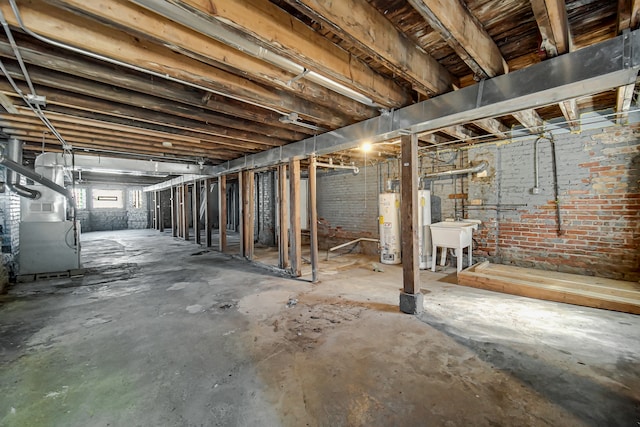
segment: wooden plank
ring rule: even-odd
[[[290,229],[290,259],[292,272],[297,277],[301,276],[302,257],[301,250],[302,241],[301,234],[300,189],[300,161],[296,159],[289,161],[289,188],[290,194],[289,199],[290,215],[289,213]]]
[[[245,209],[246,191],[245,186],[246,176],[244,171],[238,172],[238,191],[239,201],[238,205],[239,211],[239,222],[240,244],[240,256],[245,257],[246,255],[246,251],[247,221],[245,215]]]
[[[484,273],[463,271],[458,274],[458,284],[516,295],[546,300],[604,309],[640,314],[640,300],[605,295],[587,291],[577,291],[555,286],[543,286],[520,280],[503,278]]]
[[[88,50],[100,55],[125,63],[141,67],[159,74],[176,78],[240,99],[253,105],[258,104],[266,107],[288,112],[298,112],[302,118],[330,127],[340,127],[340,119],[329,109],[280,90],[272,89],[183,55],[177,55],[169,49],[143,40],[126,32],[111,29],[98,22],[51,6],[41,0],[32,0],[21,3],[20,8],[23,20],[28,28],[36,28],[39,34],[67,44]],[[9,3],[0,3],[0,9],[11,26],[19,27]]]
[[[230,47],[195,31],[156,14],[150,14],[140,7],[122,0],[94,0],[90,2],[83,0],[59,0],[55,2],[70,10],[93,17],[117,29],[129,32],[134,31],[145,38],[202,61],[247,77],[252,80],[260,82],[268,86],[291,92],[302,98],[335,110],[338,117],[343,117],[343,127],[347,122],[345,117],[356,117],[352,114],[356,112],[360,120],[376,115],[375,109],[368,107],[308,80],[299,81],[293,79],[296,75],[268,63],[262,58],[253,57],[242,51]],[[360,113],[366,111],[364,116]]]
[[[566,273],[511,266],[496,264],[491,264],[490,271],[500,275],[506,275],[510,274],[537,281],[541,281],[547,283],[566,283],[583,286],[606,289],[619,289],[628,292],[635,292],[640,294],[640,284],[635,282],[631,282],[592,276],[588,276]]]
[[[628,85],[622,86],[617,89],[616,106],[617,120],[618,124],[626,124],[628,120],[628,116],[635,88],[635,84]]]
[[[279,267],[285,269],[289,267],[288,236],[288,231],[289,227],[287,219],[288,218],[287,193],[287,184],[286,180],[287,172],[287,167],[285,163],[278,166],[278,207],[279,211],[278,220],[278,229]]]
[[[317,204],[317,190],[316,167],[316,159],[315,155],[312,155],[309,160],[310,161],[308,170],[309,196],[310,224],[310,258],[312,269],[312,283],[318,283],[318,264],[319,260],[318,251],[318,227]]]
[[[411,102],[409,94],[391,79],[382,78],[364,62],[319,34],[302,22],[292,18],[290,14],[266,0],[239,0],[219,2],[213,8],[210,0],[182,0],[178,2],[192,12],[205,19],[231,27],[241,31],[268,50],[278,53],[309,69],[317,72],[371,98],[384,107],[400,107]]]
[[[480,23],[459,0],[409,0],[410,4],[422,15],[432,28],[439,32],[444,40],[449,44],[463,61],[481,78],[494,77],[508,72],[508,66],[495,42]]]
[[[205,212],[205,243],[206,247],[211,247],[212,245],[213,214],[212,206],[211,187],[214,179],[206,179],[205,182],[204,200]]]
[[[418,169],[419,159],[417,153],[418,139],[416,134],[401,136],[401,227],[402,249],[403,281],[403,291],[408,294],[415,294],[420,291],[418,240],[418,184],[419,180]]]
[[[357,0],[346,0],[331,2],[316,0],[286,0],[288,4],[299,9],[319,22],[323,23],[342,38],[348,40],[364,52],[383,63],[396,74],[410,81],[416,90],[430,96],[448,92],[458,85],[457,79],[451,74],[431,56],[422,50],[397,29],[388,19],[365,1]]]
[[[476,133],[465,127],[461,125],[451,126],[446,128],[440,129],[440,131],[453,137],[461,141],[465,141],[469,139],[473,139],[473,138],[478,136]]]
[[[227,217],[227,194],[226,175],[220,175],[218,178],[218,193],[219,207],[218,211],[219,235],[219,251],[224,253],[226,249],[227,237],[226,231]]]

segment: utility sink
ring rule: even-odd
[[[478,226],[477,222],[454,221],[444,221],[436,223],[430,225],[431,234],[433,249],[432,271],[435,271],[437,250],[438,247],[442,248],[441,265],[445,265],[446,259],[447,248],[451,248],[456,250],[457,264],[457,271],[462,271],[463,248],[468,248],[469,266],[472,266],[472,241],[473,231],[477,230]]]

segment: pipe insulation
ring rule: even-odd
[[[422,175],[422,178],[426,178],[426,179],[430,178],[448,176],[453,176],[472,173],[476,173],[480,172],[484,170],[488,167],[488,162],[484,160],[474,166],[462,169],[457,169],[446,171],[429,173]]]

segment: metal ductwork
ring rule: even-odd
[[[20,174],[14,169],[7,167],[6,176],[6,186],[12,191],[19,195],[19,196],[35,200],[41,198],[41,193],[38,191],[27,187],[20,184]],[[18,139],[12,138],[7,141],[7,148],[8,160],[21,167],[22,157],[22,143]]]
[[[482,160],[480,163],[474,166],[468,168],[460,169],[456,169],[447,171],[439,172],[429,173],[422,175],[422,178],[426,179],[438,177],[459,175],[472,173],[476,173],[480,172],[484,170],[488,167],[488,162]]]
[[[0,155],[0,165],[7,167],[7,173],[6,186],[12,191],[23,197],[35,200],[40,198],[42,194],[40,191],[26,187],[20,184],[20,176],[23,176],[43,186],[48,188],[65,197],[73,208],[77,207],[72,193],[62,186],[31,169],[25,167],[21,164],[22,158],[22,144],[20,140],[12,138],[7,141],[7,155]]]

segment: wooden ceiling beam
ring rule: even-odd
[[[301,134],[290,130],[264,125],[250,121],[213,113],[204,109],[175,103],[159,97],[126,90],[121,90],[115,87],[100,83],[88,81],[84,79],[31,66],[29,70],[29,75],[34,83],[54,89],[59,89],[97,98],[108,101],[120,103],[155,111],[204,122],[211,126],[212,130],[217,128],[231,136],[241,139],[261,138],[262,139],[273,138],[293,141],[301,139],[307,134]],[[14,79],[23,79],[22,75],[17,64],[5,63],[5,66]],[[243,137],[246,133],[247,137]]]
[[[429,24],[432,28],[440,33],[443,38],[454,50],[458,55],[476,74],[479,78],[494,77],[508,72],[508,66],[496,44],[481,24],[459,0],[409,0],[409,2]]]
[[[392,80],[384,77],[375,72],[363,61],[355,57],[330,41],[267,0],[238,0],[213,3],[209,0],[173,0],[169,6],[165,0],[133,0],[133,2],[151,9],[176,7],[169,18],[180,21],[176,13],[187,11],[191,14],[187,19],[202,19],[210,25],[202,25],[213,36],[221,31],[216,31],[221,25],[238,35],[270,51],[278,54],[306,68],[322,75],[368,97],[382,106],[395,108],[409,104],[412,100],[406,90]],[[218,39],[222,42],[229,44],[229,40]]]
[[[197,122],[193,122],[183,119],[178,118],[173,123],[160,121],[161,116],[154,113],[150,116],[135,116],[118,113],[107,114],[103,112],[99,112],[88,110],[82,110],[66,106],[49,103],[47,107],[46,113],[48,117],[53,114],[58,114],[61,116],[67,117],[71,120],[83,119],[87,119],[101,123],[111,123],[137,129],[157,131],[169,135],[173,135],[199,138],[225,146],[235,147],[238,142],[234,139],[211,134]],[[244,145],[249,148],[258,150],[266,148],[264,144],[251,143],[246,141],[242,141]],[[189,127],[190,122],[193,127]]]
[[[544,121],[535,110],[531,109],[512,113],[511,115],[533,134],[539,134],[543,132],[544,128]]]
[[[572,39],[567,16],[565,0],[531,0],[531,6],[542,37],[542,48],[546,50],[548,56],[552,57],[572,51]]]
[[[368,55],[382,63],[396,74],[410,81],[416,90],[428,96],[433,96],[453,90],[458,84],[457,79],[452,75],[441,64],[398,31],[390,21],[364,0],[346,0],[330,2],[317,0],[284,0],[289,4],[315,20],[324,24],[343,39],[348,40]]]
[[[438,130],[441,132],[451,136],[461,141],[466,141],[474,138],[479,135],[461,125],[456,125]]]
[[[165,136],[153,137],[128,132],[124,130],[115,130],[105,129],[98,127],[91,127],[84,125],[56,122],[52,120],[52,122],[56,128],[64,137],[90,135],[98,139],[105,139],[109,140],[116,139],[126,142],[131,142],[146,143],[154,145],[160,144],[166,147],[165,143],[171,143],[167,148],[176,147],[213,150],[214,151],[227,150],[231,156],[237,156],[251,150],[238,143],[236,147],[222,147],[212,142],[204,140],[172,139]],[[6,129],[36,131],[45,134],[50,134],[49,130],[38,120],[28,118],[20,120],[6,116],[0,115],[0,127]]]
[[[302,98],[334,110],[336,116],[357,117],[360,121],[377,115],[377,110],[355,101],[308,80],[294,80],[295,75],[221,43],[213,39],[158,15],[150,13],[137,5],[121,0],[56,0],[55,3],[69,10],[98,20],[114,28],[135,34],[206,63],[213,63],[218,67],[269,86],[274,86],[282,90],[293,93]]]
[[[65,140],[74,147],[78,144],[90,144],[97,147],[108,148],[112,148],[124,150],[132,149],[143,150],[149,153],[156,153],[180,155],[193,158],[197,157],[216,158],[216,155],[225,155],[224,150],[211,150],[180,147],[164,147],[161,143],[153,144],[141,143],[124,138],[119,138],[115,136],[107,139],[87,136],[87,132],[78,132],[68,131]],[[42,142],[43,138],[42,132],[34,126],[33,130],[18,129],[12,128],[2,128],[2,132],[10,136],[35,142]],[[51,134],[44,135],[44,140],[54,143],[58,140]]]
[[[578,132],[580,129],[580,115],[577,100],[575,99],[571,99],[566,101],[561,102],[558,104],[562,111],[564,117],[567,122],[567,124],[572,132]]]
[[[565,2],[561,0],[531,0],[532,9],[542,37],[542,47],[550,58],[573,51],[573,43],[567,15]],[[558,104],[571,131],[579,131],[580,127],[579,116],[579,110],[576,98]]]
[[[509,139],[509,128],[496,119],[482,119],[473,122],[473,124],[486,131],[489,133],[494,135],[500,139]]]
[[[66,95],[64,89],[70,89],[76,94],[95,99],[98,104],[112,104],[105,108],[117,108],[118,104],[123,104],[142,109],[198,121],[206,123],[210,131],[221,136],[261,143],[268,145],[280,145],[285,141],[298,140],[297,136],[288,130],[264,127],[263,132],[269,132],[265,135],[260,134],[260,126],[252,122],[246,122],[246,130],[242,130],[245,123],[212,114],[194,107],[182,106],[160,98],[119,90],[105,85],[101,87],[96,83],[86,83],[80,79],[59,75],[53,76],[39,72],[31,66],[30,73],[32,81],[37,84],[36,89],[38,93],[47,97],[48,102],[56,102],[59,94]],[[72,106],[76,101],[79,106],[85,97],[66,97]],[[8,82],[0,81],[0,89],[8,92],[12,90]],[[14,78],[22,78],[20,72],[9,70]]]
[[[621,34],[624,30],[637,28],[640,22],[640,0],[618,0],[617,27],[617,33]],[[616,100],[617,124],[625,124],[628,120],[628,116],[635,88],[635,84],[622,86],[617,89]]]
[[[41,35],[115,60],[197,85],[243,101],[252,104],[274,109],[284,113],[297,112],[301,118],[323,126],[335,128],[349,124],[329,109],[307,101],[281,90],[269,88],[175,52],[167,48],[140,39],[125,32],[111,29],[94,20],[90,20],[54,7],[41,0],[29,0],[20,3],[20,11],[26,26]],[[11,26],[18,27],[17,22],[8,3],[1,2],[0,9]]]
[[[313,131],[296,125],[283,123],[279,120],[280,116],[274,112],[253,106],[231,99],[169,81],[158,82],[157,78],[128,70],[120,70],[116,73],[114,67],[100,62],[90,61],[72,54],[61,53],[16,37],[20,53],[25,62],[32,65],[125,89],[156,96],[180,103],[202,108],[233,117],[249,120],[271,126],[284,128],[298,133],[313,134]],[[7,58],[15,59],[12,48],[7,41],[0,40],[0,56]]]
[[[71,127],[76,130],[85,129],[92,129],[92,131],[99,129],[105,132],[121,132],[142,137],[154,138],[167,141],[188,142],[198,144],[202,143],[215,144],[219,145],[223,148],[235,149],[241,151],[238,147],[248,150],[259,150],[265,147],[263,145],[228,139],[218,138],[212,137],[208,135],[200,134],[194,132],[190,134],[179,134],[136,127],[129,125],[120,124],[95,120],[48,111],[46,111],[47,117],[54,126]],[[41,123],[40,119],[35,116],[32,111],[23,107],[18,107],[18,110],[22,115],[18,117],[4,114],[0,114],[1,119],[15,123],[19,122],[26,123]]]

